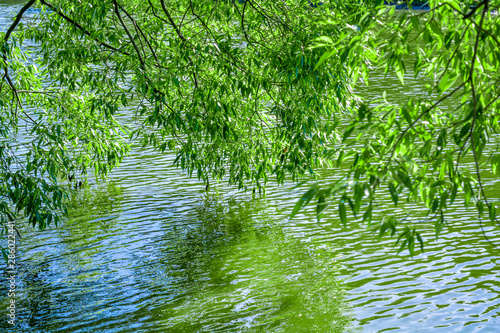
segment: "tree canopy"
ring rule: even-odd
[[[374,101],[361,101],[347,116],[349,123],[343,132],[342,143],[338,149],[337,164],[347,163],[349,170],[338,182],[327,186],[314,185],[298,202],[292,215],[313,198],[317,201],[318,219],[329,204],[328,197],[336,197],[339,217],[346,224],[348,208],[370,225],[377,200],[376,192],[392,198],[394,207],[406,203],[418,204],[427,211],[427,222],[432,222],[437,236],[446,224],[446,211],[459,197],[465,206],[474,205],[477,209],[480,220],[485,218],[498,227],[498,193],[486,189],[482,177],[486,175],[500,177],[500,157],[498,149],[498,135],[500,128],[500,53],[498,1],[450,1],[429,1],[430,10],[395,12],[394,8],[381,8],[373,19],[367,15],[358,22],[359,30],[336,40],[325,36],[316,40],[316,47],[329,47],[327,55],[331,57],[347,53],[349,77],[355,85],[360,72],[365,84],[369,84],[370,67],[383,68],[386,74],[390,71],[395,72],[403,85],[408,66],[412,64],[415,77],[428,77],[428,91],[426,95],[407,96],[407,103],[400,105],[388,102],[384,96]],[[421,214],[413,218],[406,212],[403,216],[389,215],[376,221],[379,236],[389,232],[393,235],[397,234],[401,249],[408,248],[413,255],[415,244],[424,244],[418,229]],[[367,43],[362,42],[367,35],[369,43],[377,53],[376,57],[366,56]],[[470,162],[474,163],[472,170],[465,166]],[[450,99],[458,102],[443,106]]]
[[[292,216],[309,201],[316,200],[318,219],[334,201],[343,222],[347,222],[347,207],[370,223],[377,192],[386,191],[397,206],[401,198],[422,203],[436,219],[436,233],[444,227],[446,208],[460,195],[496,223],[495,204],[488,200],[481,179],[481,168],[488,166],[498,176],[500,159],[495,152],[482,153],[486,145],[494,140],[499,128],[499,40],[498,1],[430,1],[430,11],[399,13],[379,0],[314,2],[302,0],[265,1],[163,0],[134,1],[102,0],[86,1],[27,0],[7,30],[0,35],[3,74],[0,89],[0,155],[1,159],[0,218],[2,223],[24,216],[42,230],[50,223],[59,221],[67,192],[90,172],[101,179],[126,156],[130,139],[176,154],[176,165],[209,184],[210,180],[225,180],[241,189],[262,189],[270,179],[297,181],[323,167],[350,165],[349,171],[334,185],[314,185],[298,202]],[[409,98],[406,105],[364,101],[352,91],[357,83],[369,84],[370,68],[383,65],[403,80],[410,58],[417,75],[430,75],[429,98]],[[416,241],[421,240],[418,230],[393,217],[380,223],[381,235],[387,230],[399,233],[402,245],[412,252]],[[441,103],[452,96],[463,98],[455,112],[442,112]],[[460,163],[470,155],[475,161],[476,170],[460,170]]]

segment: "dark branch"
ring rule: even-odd
[[[466,19],[470,17],[481,7],[488,4],[489,0],[484,0],[476,6],[466,14],[463,15],[463,18]]]
[[[19,12],[16,16],[15,20],[14,21],[9,28],[6,33],[4,37],[4,42],[8,40],[10,37],[10,36],[19,23],[22,18],[23,14],[37,1],[35,0],[30,0]]]
[[[127,27],[122,18],[120,14],[120,9],[118,4],[116,0],[114,2],[115,12],[120,23],[124,29],[130,40],[136,52],[138,57],[141,64],[142,69],[145,70],[145,63],[142,57],[142,55],[139,49]]]
[[[102,41],[97,38],[92,37],[92,36],[91,32],[82,26],[77,22],[67,16],[52,5],[44,0],[40,0],[42,4],[48,7],[65,20],[80,30],[86,35],[90,37],[100,45],[107,48],[124,55],[130,56],[130,54],[126,52],[116,48]]]

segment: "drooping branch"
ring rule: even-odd
[[[176,24],[171,15],[165,4],[164,0],[160,0],[160,1],[162,8],[162,9],[166,15],[169,21],[175,30],[178,36],[184,41],[186,41],[186,39],[183,35],[179,28]]]
[[[16,99],[16,107],[14,112],[17,117],[17,111],[20,106],[21,108],[21,100],[19,96],[16,88],[9,75],[7,60],[7,53],[6,46],[9,39],[12,33],[20,22],[24,14],[37,0],[31,0],[24,6],[23,6],[16,16],[14,21],[8,29],[4,37],[3,42],[1,48],[2,52],[2,56],[4,63],[4,74],[3,78],[5,79],[12,90],[14,98]],[[23,113],[34,123],[37,122],[31,118],[26,112]]]
[[[10,36],[19,23],[22,18],[24,14],[36,1],[37,0],[31,0],[24,6],[23,6],[16,16],[14,21],[8,29],[4,37],[4,42],[8,40]]]
[[[427,114],[435,108],[442,102],[450,97],[454,94],[466,84],[462,83],[452,91],[438,100],[431,106],[423,112],[404,130],[401,133],[393,147],[391,154],[386,166],[386,170],[388,168],[394,156],[395,151],[397,148],[399,144],[408,132],[409,130],[413,128],[416,123],[425,115]]]
[[[485,7],[482,13],[480,23],[479,23],[477,35],[474,47],[474,52],[472,60],[471,68],[469,76],[469,82],[470,80],[473,102],[473,117],[471,127],[469,134],[474,161],[476,174],[477,179],[479,188],[478,201],[482,195],[484,201],[489,209],[491,204],[488,200],[486,195],[481,177],[479,165],[479,161],[476,150],[476,143],[474,139],[474,134],[473,130],[477,121],[477,98],[475,88],[475,83],[473,77],[473,73],[476,61],[477,54],[478,50],[478,46],[480,38],[485,14],[488,9],[488,0],[483,1]],[[500,224],[496,219],[497,224]]]
[[[471,10],[467,13],[463,15],[463,18],[466,19],[472,16],[480,7],[485,6],[487,7],[489,0],[484,0],[478,4]]]
[[[141,64],[141,68],[145,71],[145,63],[143,59],[142,55],[130,32],[127,27],[120,14],[120,9],[118,4],[116,0],[114,0],[115,14],[116,14],[119,21],[129,38],[135,50]]]
[[[56,7],[44,0],[41,0],[41,3],[46,6],[52,10],[59,16],[72,25],[83,32],[83,33],[89,37],[90,37],[100,45],[113,51],[116,52],[120,53],[124,55],[130,56],[131,55],[127,52],[122,50],[114,47],[105,42],[100,40],[97,38],[92,36],[92,33],[77,22],[69,17],[64,13],[56,8]]]

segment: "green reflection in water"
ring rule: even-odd
[[[73,193],[68,204],[69,219],[56,228],[50,227],[43,232],[30,228],[24,220],[18,223],[23,238],[18,242],[17,255],[18,270],[16,276],[16,321],[18,325],[14,328],[1,319],[0,330],[6,329],[10,332],[58,331],[60,324],[51,322],[51,320],[72,315],[73,309],[88,306],[88,299],[77,294],[95,286],[102,273],[94,261],[101,251],[95,244],[109,235],[108,231],[113,228],[117,213],[121,208],[120,202],[114,198],[123,192],[121,188],[110,182],[96,187],[79,189]],[[6,308],[8,299],[1,296],[0,308]],[[1,284],[0,295],[6,295],[5,284]]]
[[[20,275],[19,314],[20,324],[15,331],[21,332],[42,331],[58,332],[73,331],[90,331],[83,326],[91,325],[93,331],[148,332],[297,332],[346,332],[352,319],[343,300],[344,292],[341,281],[337,279],[339,266],[335,253],[325,244],[317,244],[284,232],[279,218],[273,216],[265,200],[224,199],[221,195],[204,194],[199,201],[187,204],[182,213],[161,217],[161,210],[154,208],[147,212],[147,204],[142,206],[140,216],[132,221],[128,215],[132,207],[124,206],[126,192],[109,182],[108,185],[81,190],[72,197],[69,221],[58,228],[41,233],[26,230],[26,235],[37,234],[25,247],[27,251],[23,256],[30,266],[24,266]]]
[[[159,258],[159,267],[166,272],[166,280],[175,286],[175,296],[171,302],[157,307],[154,312],[160,326],[173,332],[240,331],[244,329],[251,331],[298,331],[302,332],[313,331],[344,332],[349,325],[350,319],[345,313],[342,285],[335,279],[338,274],[338,265],[332,252],[325,246],[318,246],[287,235],[271,221],[271,217],[253,201],[243,202],[230,201],[226,204],[217,196],[205,195],[203,201],[192,210],[188,218],[201,223],[185,232],[180,230],[175,243],[175,250]],[[256,218],[268,221],[267,226],[257,226],[252,222]]]

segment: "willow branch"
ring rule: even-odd
[[[425,115],[427,114],[435,108],[443,101],[451,96],[465,85],[465,81],[452,91],[438,100],[430,107],[419,115],[400,135],[393,148],[389,159],[387,163],[386,168],[387,170],[387,168],[391,162],[394,156],[395,151],[397,147],[401,141],[410,129],[412,129],[417,122]]]
[[[127,27],[120,14],[120,11],[119,6],[116,0],[114,0],[114,3],[115,13],[122,26],[129,38],[135,50],[141,64],[141,68],[145,71],[145,63],[143,59],[142,55],[130,32]]]
[[[130,56],[130,54],[126,52],[112,46],[102,41],[97,38],[93,37],[91,32],[82,26],[77,22],[70,18],[51,4],[44,0],[41,0],[41,3],[46,6],[52,10],[59,16],[69,23],[76,27],[86,35],[90,37],[99,44],[99,45],[124,55]]]

